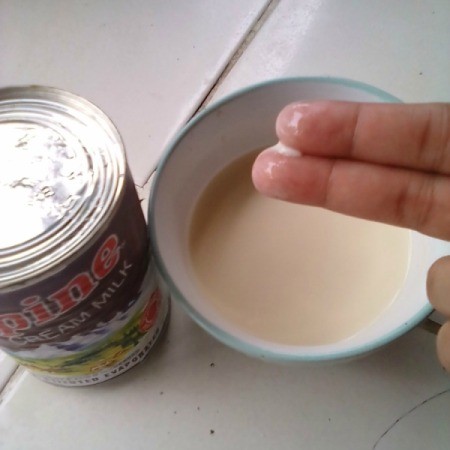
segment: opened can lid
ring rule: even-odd
[[[0,89],[0,208],[2,212],[0,223],[0,289],[35,277],[65,261],[87,242],[92,235],[106,222],[121,194],[126,170],[126,161],[123,145],[117,130],[105,114],[89,102],[75,95],[57,89],[31,86]]]

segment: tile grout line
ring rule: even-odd
[[[24,371],[26,369],[22,368],[24,367],[18,366],[11,375],[0,391],[0,406],[1,408],[2,404],[9,393],[14,387],[15,386],[17,381]]]
[[[260,14],[242,42],[232,56],[218,77],[216,81],[205,96],[204,99],[190,117],[189,120],[205,108],[217,91],[220,86],[242,56],[244,52],[249,46],[256,36],[258,32],[269,18],[280,2],[282,0],[270,0],[267,5]]]
[[[254,23],[241,43],[231,57],[217,78],[203,98],[199,105],[189,117],[184,124],[188,123],[188,122],[208,105],[220,86],[236,64],[256,36],[258,32],[271,15],[280,2],[282,0],[270,0],[267,5],[256,19]],[[157,165],[151,173],[141,188],[144,189],[150,181],[157,169]]]

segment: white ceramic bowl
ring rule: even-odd
[[[221,316],[198,289],[189,259],[188,248],[188,232],[192,211],[200,194],[214,176],[235,158],[247,152],[272,145],[277,141],[274,129],[275,120],[280,110],[288,103],[301,100],[305,101],[325,99],[373,102],[399,102],[396,98],[371,86],[347,80],[328,78],[294,78],[290,79],[278,79],[244,89],[224,98],[199,114],[180,132],[169,146],[158,168],[149,204],[149,229],[157,265],[173,296],[199,325],[222,342],[249,355],[270,359],[289,361],[320,361],[351,358],[371,351],[391,341],[416,325],[428,315],[432,309],[427,300],[425,286],[427,270],[436,259],[450,252],[450,244],[411,231],[411,256],[407,277],[402,290],[389,307],[375,322],[352,337],[333,344],[312,346],[296,346],[282,345],[259,339],[237,328]]]

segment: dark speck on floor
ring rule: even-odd
[[[175,409],[174,414],[177,414],[177,411]]]
[[[210,365],[210,367],[214,368],[215,367],[215,363],[213,362],[211,362]]]
[[[161,390],[159,394],[162,395],[165,393],[162,391]]]
[[[200,411],[200,407],[198,406],[197,405],[197,410]]]
[[[215,432],[215,430],[211,429],[210,430],[210,435],[213,435]]]
[[[422,75],[423,73],[424,72],[419,72],[419,75]]]

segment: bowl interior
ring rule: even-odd
[[[170,145],[157,173],[150,200],[150,234],[157,264],[173,295],[196,321],[214,336],[230,346],[252,355],[284,360],[322,360],[351,357],[371,350],[393,339],[415,325],[431,311],[425,292],[426,273],[432,262],[449,250],[448,244],[411,232],[411,249],[410,266],[404,287],[390,307],[367,328],[347,339],[333,344],[314,346],[293,346],[281,345],[259,339],[237,328],[220,316],[198,289],[189,259],[188,246],[188,232],[193,209],[201,193],[214,176],[234,159],[250,151],[272,145],[277,141],[274,129],[275,120],[282,107],[294,101],[303,101],[324,99],[375,102],[394,102],[395,98],[373,88],[344,80],[316,79],[290,79],[276,81],[253,87],[226,98],[206,110],[187,125]]]

